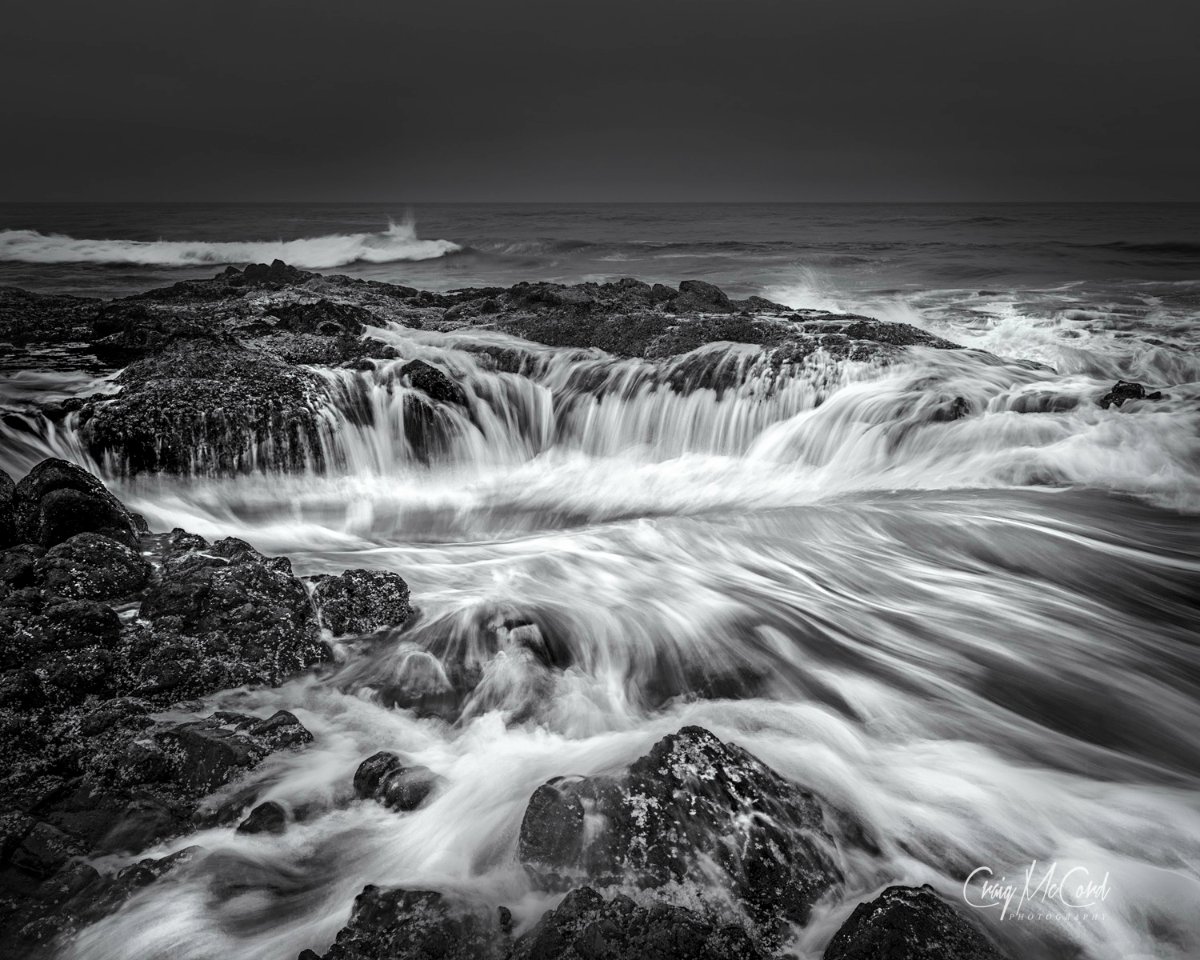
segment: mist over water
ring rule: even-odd
[[[1200,289],[1185,248],[1149,251],[1110,246],[1170,239],[1173,221],[1112,233],[1074,226],[1073,253],[1042,267],[1056,223],[1029,218],[1021,230],[1042,252],[1010,256],[984,284],[990,254],[950,251],[956,237],[1010,226],[910,216],[899,267],[870,231],[889,231],[888,209],[843,216],[821,257],[862,257],[856,265],[780,263],[774,220],[732,249],[664,238],[663,214],[623,212],[612,274],[675,280],[693,274],[783,302],[916,323],[973,350],[912,350],[895,366],[814,359],[777,370],[746,345],[708,345],[736,375],[730,390],[669,390],[674,367],[527,344],[484,332],[443,335],[393,327],[369,330],[404,356],[436,363],[467,391],[469,415],[442,409],[451,441],[425,457],[404,440],[399,360],[365,371],[323,370],[332,397],[307,473],[233,477],[125,478],[118,463],[91,464],[69,417],[55,426],[29,414],[30,401],[112,388],[83,372],[56,379],[5,372],[1,466],[16,475],[47,454],[95,467],[152,528],[241,537],[309,574],[363,566],[397,570],[410,584],[420,617],[385,638],[339,644],[332,668],[272,690],[230,690],[195,710],[293,711],[317,739],[305,752],[274,756],[254,772],[268,798],[303,816],[281,837],[208,830],[161,848],[202,844],[210,855],[155,885],[78,940],[72,958],[287,958],[331,942],[364,883],[435,889],[513,910],[519,929],[554,901],[534,892],[514,856],[527,797],[550,776],[611,771],[638,757],[658,738],[692,722],[738,743],[846,814],[838,863],[847,880],[797,935],[795,955],[815,958],[854,905],[890,883],[929,883],[960,906],[965,878],[979,866],[1019,883],[1032,862],[1109,877],[1110,897],[1086,912],[1039,901],[1039,918],[1001,920],[994,909],[976,913],[1014,957],[1135,958],[1200,956],[1200,671],[1196,656],[1200,538],[1200,381],[1194,341]],[[460,228],[422,218],[420,232],[465,248],[423,263],[356,265],[351,272],[443,288],[510,274],[512,281],[592,268],[595,251],[551,250],[529,236],[489,250],[474,212]],[[433,802],[410,814],[352,801],[351,778],[361,758],[389,748],[447,778]],[[1137,378],[1166,397],[1102,410],[1094,400],[1118,377]],[[477,349],[500,341],[535,358],[527,377],[481,366]],[[539,231],[585,233],[592,219],[529,215]],[[59,265],[41,282],[71,286],[86,270]],[[915,252],[923,231],[946,237],[946,250]],[[416,695],[435,706],[427,716],[394,706]],[[859,237],[857,253],[841,251],[839,230]],[[944,415],[958,397],[970,410],[963,420]],[[465,695],[452,682],[466,674],[478,679]]]

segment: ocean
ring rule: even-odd
[[[302,205],[0,206],[0,283],[49,292],[115,297],[257,260],[441,290],[539,280],[709,280],[735,295],[915,324],[972,350],[913,350],[894,366],[816,360],[780,381],[746,345],[723,345],[743,378],[734,390],[655,390],[644,362],[543,346],[528,377],[482,366],[468,330],[453,337],[399,326],[374,331],[404,358],[421,358],[448,372],[469,396],[446,450],[426,463],[403,443],[403,393],[387,369],[323,371],[333,399],[323,414],[324,465],[302,473],[126,478],[117,464],[93,462],[71,426],[42,426],[32,401],[95,391],[87,375],[0,377],[8,417],[1,465],[16,475],[45,455],[66,456],[96,471],[156,529],[240,537],[311,575],[368,566],[400,572],[422,612],[413,624],[369,648],[343,646],[336,669],[273,689],[233,689],[183,711],[292,709],[317,738],[309,751],[273,759],[265,797],[294,810],[323,809],[279,838],[248,838],[218,827],[161,846],[160,854],[197,842],[219,854],[169,885],[154,885],[79,937],[71,957],[276,960],[331,943],[363,883],[431,888],[510,906],[522,930],[549,904],[513,858],[528,796],[549,777],[620,770],[664,734],[695,723],[738,743],[844,810],[871,842],[841,850],[843,882],[793,940],[792,954],[814,960],[852,908],[890,883],[928,884],[982,921],[1013,957],[1118,959],[1200,957],[1200,673],[1196,661],[1200,556],[1200,205]],[[365,755],[392,748],[446,778],[437,798],[411,815],[333,802]],[[1019,917],[972,902],[978,871],[1018,884],[1053,867],[1112,891],[1086,908],[1043,895]],[[482,678],[455,718],[429,718],[396,707],[389,691],[469,667]],[[562,652],[552,670],[505,640],[510,622],[532,622]],[[1096,400],[1121,377],[1164,396],[1105,409]],[[970,415],[934,423],[930,402],[961,396]],[[600,379],[623,387],[591,396]]]

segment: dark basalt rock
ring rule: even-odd
[[[167,545],[160,581],[147,592],[140,614],[158,630],[166,630],[186,640],[165,659],[190,659],[184,653],[204,659],[205,685],[215,689],[247,683],[277,684],[293,673],[325,659],[327,651],[318,639],[315,615],[303,584],[291,574],[287,559],[264,557],[244,542],[229,537],[209,546],[201,539],[178,531]]]
[[[1003,960],[1002,956],[988,939],[926,885],[919,888],[899,886],[888,887],[877,899],[859,905],[831,940],[823,955],[824,960]]]
[[[46,590],[67,598],[98,600],[113,600],[129,596],[145,585],[150,575],[150,565],[140,554],[124,544],[96,533],[80,533],[54,546],[36,563],[36,576]]]
[[[147,858],[124,868],[115,875],[103,876],[88,864],[78,863],[68,866],[38,888],[42,904],[50,913],[26,924],[19,932],[17,940],[24,956],[34,956],[38,947],[49,947],[56,938],[68,935],[116,910],[139,890],[172,871],[196,860],[205,854],[202,848],[194,846],[162,858]]]
[[[280,328],[299,333],[311,333],[325,336],[358,335],[362,333],[365,326],[378,322],[367,309],[352,305],[337,303],[324,298],[312,303],[293,302],[270,307],[269,312],[276,317]]]
[[[805,923],[813,904],[842,878],[833,858],[835,843],[824,825],[825,811],[814,796],[785,780],[742,748],[722,742],[703,728],[689,727],[662,739],[622,777],[557,778],[540,787],[531,798],[520,829],[519,857],[534,877],[546,886],[562,888],[581,878],[602,886],[630,881],[649,889],[673,883],[686,884],[697,875],[699,858],[708,859],[725,874],[729,892],[740,903],[764,940],[774,937],[786,922]]]
[[[736,308],[729,298],[719,287],[707,282],[696,280],[685,280],[679,284],[679,295],[669,300],[668,309],[676,313],[688,311],[705,312],[733,312]]]
[[[391,775],[403,769],[403,762],[397,753],[390,751],[380,751],[361,762],[353,778],[353,784],[356,795],[363,799],[372,799],[381,797],[385,783]]]
[[[418,808],[440,784],[442,779],[424,766],[406,767],[400,756],[390,751],[381,751],[364,760],[356,771],[353,782],[356,795],[362,799],[373,799],[390,808],[399,811],[409,811]]]
[[[180,339],[129,366],[117,379],[122,389],[115,397],[91,401],[80,413],[83,435],[96,459],[112,453],[129,473],[164,471],[183,473],[236,473],[256,466],[297,467],[317,448],[315,402],[324,395],[319,378],[274,356],[246,348],[237,343],[198,339]]]
[[[16,531],[14,513],[14,503],[15,483],[7,473],[0,468],[0,548],[8,547],[15,542]]]
[[[243,834],[255,834],[264,833],[276,835],[282,834],[286,831],[287,819],[286,811],[280,804],[273,801],[268,801],[255,807],[244,821],[239,824],[236,832]]]
[[[234,267],[228,267],[222,276],[232,285],[283,285],[301,283],[315,275],[291,266],[276,258],[270,265],[262,264],[249,264],[240,272]]]
[[[120,619],[112,608],[102,603],[90,600],[67,600],[47,605],[39,616],[32,620],[27,627],[27,632],[36,638],[35,648],[49,652],[54,652],[96,646],[108,649],[116,647],[120,639]]]
[[[137,545],[137,534],[133,519],[117,499],[107,490],[102,482],[83,468],[59,459],[45,459],[38,464],[16,486],[13,493],[13,510],[17,540],[50,547],[80,533],[88,532],[99,533],[131,546]]]
[[[507,960],[588,960],[638,958],[646,960],[765,960],[766,954],[759,950],[743,929],[735,925],[722,925],[705,916],[683,907],[660,904],[640,906],[621,894],[607,901],[593,889],[585,887],[571,892],[556,909],[545,914],[535,927],[516,942]]]
[[[312,742],[312,736],[289,711],[280,711],[267,720],[235,714],[218,713],[204,720],[181,724],[165,731],[156,738],[178,768],[178,772],[172,778],[198,793],[207,793],[225,784],[275,750]]]
[[[34,585],[37,578],[36,564],[45,554],[45,548],[31,544],[20,544],[0,552],[0,586],[17,590]]]
[[[1101,397],[1097,402],[1101,407],[1106,409],[1112,406],[1121,407],[1124,402],[1131,400],[1147,400],[1156,401],[1162,399],[1162,393],[1158,391],[1148,392],[1142,384],[1135,382],[1130,382],[1119,380],[1110,391]]]
[[[399,626],[412,615],[408,585],[399,575],[386,571],[375,571],[358,568],[346,571],[339,576],[327,577],[318,581],[314,590],[314,599],[324,624],[335,635],[370,633],[384,628]]]
[[[442,371],[426,361],[415,359],[403,364],[398,371],[400,376],[407,377],[411,385],[427,394],[430,398],[438,402],[465,405],[467,401],[465,392]]]
[[[136,851],[201,825],[234,823],[263,785],[250,772],[274,751],[302,746],[313,738],[287,710],[265,719],[227,712],[183,723],[155,719],[154,714],[185,696],[198,697],[245,683],[276,682],[325,655],[309,595],[285,558],[268,558],[235,538],[213,543],[179,530],[166,537],[147,536],[141,545],[161,560],[161,575],[147,588],[148,565],[141,554],[105,536],[85,531],[49,548],[26,543],[0,551],[0,633],[7,637],[0,658],[0,956],[49,957],[56,951],[56,939],[118,907],[138,885],[149,883],[175,860],[145,861],[115,877],[103,877],[77,858]],[[49,461],[16,486],[35,507],[60,488],[109,497],[97,479],[62,461]],[[411,767],[380,798],[403,808],[419,803],[435,778],[426,771]],[[247,829],[277,830],[281,811],[269,803],[256,806]],[[141,603],[142,619],[124,621],[108,603],[91,597]]]
[[[433,960],[497,960],[502,954],[503,935],[497,915],[465,908],[457,910],[438,892],[419,890],[384,890],[369,884],[356,899],[349,923],[339,933],[335,942],[319,960]],[[313,951],[305,951],[300,957],[318,957]]]

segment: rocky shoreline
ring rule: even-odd
[[[798,366],[818,354],[836,360],[890,362],[908,345],[957,350],[958,346],[912,326],[789,308],[757,297],[734,301],[712,284],[685,280],[678,289],[631,280],[570,286],[539,282],[438,294],[390,284],[303,272],[278,263],[228,269],[209,281],[190,281],[114,301],[37,295],[10,288],[0,289],[0,365],[20,361],[25,369],[82,367],[97,372],[120,370],[113,383],[118,392],[76,397],[38,412],[24,430],[44,429],[37,416],[71,423],[91,459],[114,471],[228,474],[263,468],[297,469],[323,461],[319,434],[321,410],[331,399],[331,384],[313,369],[371,370],[393,362],[395,382],[413,389],[404,411],[405,436],[420,456],[444,446],[446,425],[441,408],[464,408],[464,392],[446,373],[419,359],[401,363],[394,347],[362,334],[367,327],[399,327],[449,339],[482,332],[504,337],[461,344],[487,368],[516,374],[529,372],[542,361],[538,346],[590,351],[659,365],[664,388],[679,392],[732,386],[740,374],[720,352],[692,353],[711,342],[754,346],[775,372]],[[958,416],[953,397],[946,397],[946,416]],[[595,390],[614,388],[598,381]]]
[[[65,461],[45,460],[17,483],[0,473],[0,521],[6,534],[0,561],[0,616],[7,638],[0,696],[4,741],[0,851],[0,952],[7,956],[50,957],[80,929],[116,910],[138,891],[208,855],[198,846],[105,873],[90,863],[107,855],[129,856],[204,827],[225,825],[242,833],[283,833],[293,817],[319,817],[325,810],[290,811],[257,797],[264,785],[255,770],[276,751],[305,750],[313,735],[286,709],[264,717],[221,711],[183,722],[163,717],[170,710],[199,710],[198,698],[241,684],[278,684],[329,659],[328,637],[399,630],[413,614],[407,584],[396,574],[355,570],[305,583],[293,575],[287,558],[269,558],[233,537],[212,543],[181,530],[153,534],[89,473]],[[440,956],[449,958],[654,957],[705,960],[769,957],[808,919],[814,904],[839,889],[837,813],[816,796],[782,778],[752,755],[696,726],[667,737],[624,772],[604,777],[557,777],[530,796],[516,850],[534,888],[567,895],[530,930],[515,938],[507,907],[456,903],[438,891],[364,889],[325,960]],[[891,887],[836,935],[825,957],[998,958],[991,941],[930,891]],[[387,751],[365,758],[354,778],[354,802],[382,804],[400,815],[423,805],[440,789],[438,776]]]
[[[81,929],[122,906],[135,892],[207,856],[197,846],[105,873],[91,863],[109,855],[131,856],[210,825],[248,833],[286,833],[292,818],[324,815],[259,802],[258,770],[275,752],[304,750],[314,736],[287,710],[266,717],[220,712],[181,721],[168,712],[202,712],[202,698],[240,685],[278,685],[329,662],[332,638],[398,631],[416,618],[406,583],[399,575],[352,569],[337,577],[297,578],[287,558],[266,556],[234,537],[211,543],[187,531],[152,532],[89,472],[64,460],[46,459],[18,479],[0,473],[0,613],[6,642],[0,697],[5,752],[0,817],[0,955],[49,957]],[[357,371],[391,363],[407,388],[404,433],[425,456],[445,442],[443,408],[466,409],[465,389],[444,371],[363,333],[388,324],[448,337],[487,332],[493,339],[459,339],[489,368],[519,373],[543,362],[539,345],[645,361],[665,390],[725,389],[735,374],[721,354],[696,350],[710,342],[752,345],[769,369],[782,370],[819,354],[838,360],[892,363],[910,346],[949,351],[960,347],[912,326],[790,309],[759,298],[732,300],[711,284],[687,280],[678,289],[631,280],[569,287],[544,283],[436,294],[393,285],[304,273],[276,261],[111,302],[0,291],[0,340],[46,367],[114,371],[117,390],[8,415],[25,432],[69,422],[93,460],[114,473],[240,473],[259,468],[299,469],[322,457],[318,424],[331,387],[317,368]],[[873,843],[820,797],[703,729],[689,726],[662,740],[626,770],[580,778],[565,770],[531,795],[514,852],[535,889],[565,898],[519,936],[503,904],[462,904],[442,891],[363,889],[334,945],[303,960],[399,958],[764,958],[783,949],[819,903],[848,901],[839,864],[847,845]],[[929,888],[893,887],[858,905],[827,946],[825,960],[966,960],[1001,956],[985,933]],[[438,777],[394,753],[364,757],[347,803],[379,803],[400,815],[436,797]],[[948,395],[930,405],[931,420],[969,416],[967,401]],[[1152,397],[1120,384],[1107,403]]]

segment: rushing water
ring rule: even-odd
[[[1000,311],[952,312],[948,295],[879,300],[873,306],[993,353],[917,350],[895,367],[821,360],[773,373],[750,348],[713,345],[741,385],[724,391],[666,389],[672,370],[587,352],[522,345],[534,358],[527,377],[484,370],[476,352],[500,336],[377,329],[371,334],[449,371],[468,393],[470,414],[443,413],[452,441],[425,463],[402,437],[404,389],[391,362],[369,371],[323,371],[335,401],[323,411],[320,468],[294,475],[126,480],[102,463],[117,492],[155,527],[243,537],[265,552],[290,555],[301,574],[365,565],[399,571],[409,582],[421,616],[387,639],[340,646],[334,668],[273,690],[227,691],[204,705],[262,712],[291,708],[317,738],[303,753],[274,756],[259,768],[263,792],[303,817],[282,836],[244,836],[222,827],[163,846],[163,852],[199,842],[212,853],[83,934],[72,957],[281,960],[330,943],[364,883],[434,888],[512,908],[519,924],[532,923],[552,900],[534,892],[515,858],[517,831],[528,795],[550,776],[618,769],[661,736],[692,722],[743,745],[789,777],[819,792],[862,828],[841,843],[844,883],[797,936],[795,954],[813,958],[856,903],[890,882],[930,883],[961,906],[966,878],[981,866],[1020,885],[1035,860],[1034,885],[1052,864],[1108,880],[1109,896],[1088,910],[1037,899],[1022,917],[977,914],[1018,957],[1189,958],[1200,955],[1200,663],[1196,655],[1200,560],[1200,378],[1185,307],[1157,322],[1146,305],[1122,329],[1119,310],[1031,317],[1019,293],[973,295]],[[347,800],[356,763],[375,750],[394,749],[447,779],[432,803],[410,814]],[[72,431],[13,416],[5,426],[5,466],[15,473],[50,453],[89,462]],[[9,404],[98,388],[85,375],[49,380],[26,373],[7,379]],[[1165,400],[1103,410],[1094,401],[1118,375],[1132,374],[1167,392]],[[420,717],[391,705],[419,693],[445,709]],[[447,696],[450,679],[466,670],[482,678],[465,700]],[[938,412],[961,395],[971,415],[950,421]]]

